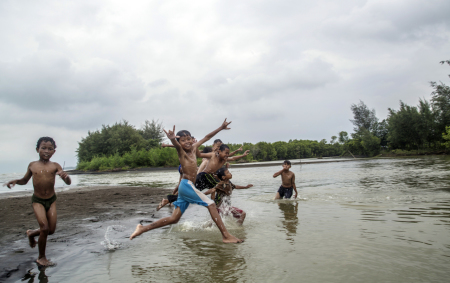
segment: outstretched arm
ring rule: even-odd
[[[164,129],[163,129],[166,134],[168,139],[172,142],[173,145],[176,149],[178,153],[178,157],[179,156],[185,151],[183,151],[181,146],[176,139],[178,137],[175,134],[175,124],[173,127],[173,131],[169,130],[167,131]]]
[[[28,167],[27,171],[22,179],[18,179],[10,181],[5,185],[10,189],[16,185],[16,184],[21,185],[25,185],[29,181],[32,176],[32,173],[30,168],[31,164]]]
[[[72,184],[71,183],[71,179],[67,173],[68,172],[63,171],[62,167],[57,163],[56,164],[58,171],[57,170],[56,175],[59,175],[64,182],[68,185]]]
[[[214,157],[215,152],[203,153],[198,149],[198,146],[196,149],[196,156],[199,158],[205,158],[210,159],[213,155]]]
[[[234,161],[244,157],[248,155],[250,151],[248,150],[246,151],[245,151],[243,155],[231,157],[227,158],[228,161]]]
[[[247,189],[251,187],[253,187],[253,185],[251,184],[246,185],[248,186],[243,186],[235,185],[235,189]]]
[[[240,148],[230,153],[228,157],[231,157],[235,155],[238,151],[242,151],[243,149],[242,145]]]
[[[213,137],[219,132],[222,130],[229,130],[228,125],[232,122],[227,122],[225,117],[225,119],[221,126],[217,129],[207,135],[202,139],[197,142],[192,146],[194,146],[198,148],[199,146],[209,140]]]

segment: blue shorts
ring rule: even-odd
[[[188,207],[192,203],[207,207],[215,202],[195,188],[194,184],[190,181],[186,179],[182,179],[179,186],[178,191],[178,198],[176,202],[172,202],[176,209],[178,206],[183,214]]]

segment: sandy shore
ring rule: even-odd
[[[165,189],[142,187],[106,186],[97,186],[95,187],[80,187],[61,192],[57,192],[57,207],[58,221],[56,234],[60,231],[68,228],[72,228],[82,220],[88,218],[92,222],[101,222],[111,220],[118,220],[136,216],[141,211],[150,212],[155,210],[157,205],[163,197],[171,192],[171,190]],[[4,248],[11,241],[24,236],[27,229],[37,229],[38,225],[33,212],[31,204],[31,191],[21,196],[7,197],[3,196],[0,200],[0,225],[2,228],[0,231],[0,247]]]

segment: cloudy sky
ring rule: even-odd
[[[379,119],[386,118],[388,108],[398,108],[399,100],[416,106],[420,98],[430,99],[429,81],[442,81],[449,84],[450,67],[439,65],[439,61],[450,59],[450,0],[367,0],[227,1],[202,0],[192,1],[153,0],[139,1],[92,0],[64,1],[1,0],[0,5],[0,172],[25,172],[27,164],[38,157],[35,151],[35,143],[40,136],[51,136],[56,140],[58,148],[53,160],[69,166],[75,166],[77,142],[91,130],[100,129],[102,124],[111,124],[124,119],[139,128],[145,120],[158,119],[167,127],[176,125],[176,129],[188,129],[197,137],[203,136],[220,125],[225,117],[232,121],[230,131],[220,133],[219,138],[234,143],[299,139],[328,140],[342,130],[352,132],[350,105],[361,100],[376,111]]]

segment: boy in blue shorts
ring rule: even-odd
[[[172,131],[164,131],[176,149],[183,172],[183,178],[180,183],[178,191],[178,199],[174,203],[175,209],[172,215],[158,220],[150,224],[145,226],[138,224],[134,232],[130,237],[130,240],[140,235],[145,232],[168,225],[177,223],[186,209],[192,203],[207,207],[210,213],[212,219],[218,227],[222,235],[224,243],[238,243],[243,242],[229,233],[224,225],[215,205],[214,201],[195,188],[194,184],[197,171],[197,150],[199,146],[210,139],[215,135],[222,130],[229,130],[228,126],[231,122],[225,120],[219,128],[207,135],[199,141],[194,143],[191,135],[187,130],[179,131],[175,136],[175,125]]]

